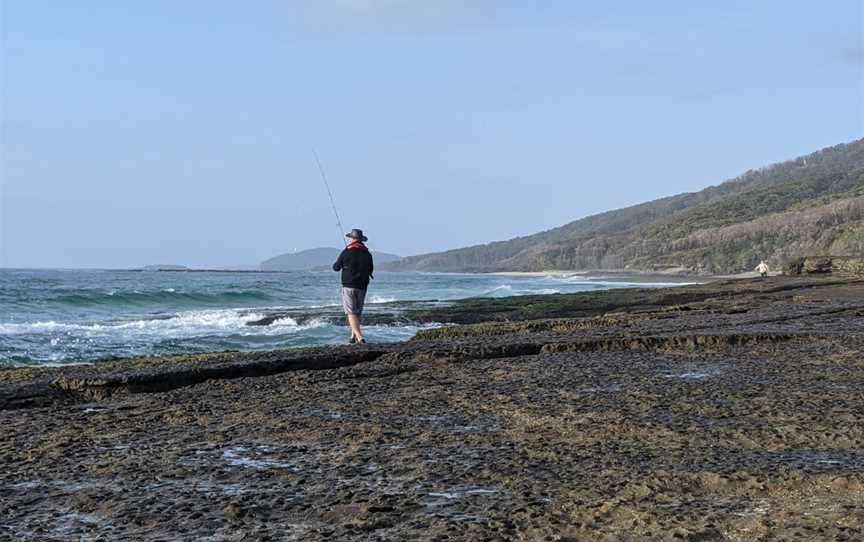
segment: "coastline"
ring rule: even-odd
[[[750,538],[770,532],[777,537],[854,538],[864,535],[864,425],[861,387],[864,380],[864,280],[830,276],[727,280],[663,289],[637,288],[511,298],[465,300],[411,314],[415,319],[442,318],[462,325],[421,331],[411,342],[122,360],[81,367],[0,370],[0,490],[1,536],[15,539],[110,536],[146,540],[205,537],[309,540],[449,537],[453,539],[596,539],[628,532],[643,538]]]
[[[729,274],[718,274],[705,275],[693,273],[684,268],[674,268],[666,270],[651,271],[623,269],[589,270],[556,270],[534,271],[510,271],[490,272],[485,274],[497,276],[530,277],[544,277],[565,278],[580,277],[591,278],[595,277],[632,278],[640,279],[644,278],[661,277],[665,279],[677,279],[681,281],[692,281],[696,279],[700,282],[735,279],[755,278],[759,277],[759,273],[754,271]],[[782,276],[780,271],[769,272],[769,276]]]

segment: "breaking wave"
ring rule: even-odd
[[[331,273],[242,274],[238,273],[148,274],[117,271],[51,270],[0,270],[0,366],[69,364],[144,355],[164,355],[231,350],[247,351],[347,343],[349,333],[341,311],[338,277]],[[614,277],[502,277],[494,275],[382,273],[369,292],[368,338],[373,342],[408,340],[422,326],[397,317],[412,302],[437,304],[472,297],[495,298],[589,291],[597,289],[636,285],[646,287],[658,285],[635,277],[632,283],[614,281]],[[248,325],[266,318],[267,325]]]
[[[261,313],[226,309],[220,310],[188,311],[165,317],[140,319],[127,321],[108,321],[85,323],[73,323],[50,321],[44,321],[28,323],[0,323],[0,334],[8,335],[27,334],[85,334],[93,335],[126,333],[131,334],[149,334],[163,337],[173,337],[196,336],[202,333],[212,334],[221,332],[242,333],[251,333],[246,323],[263,318]],[[313,319],[300,326],[293,318],[285,317],[274,321],[268,328],[269,333],[281,333],[326,325],[323,321]]]
[[[89,291],[73,293],[58,296],[51,300],[60,305],[75,307],[109,306],[114,307],[133,306],[131,307],[176,305],[207,305],[238,304],[246,303],[251,304],[272,301],[274,296],[259,290],[227,290],[216,292],[186,292],[178,291],[174,288],[164,288],[164,289],[144,291],[119,291],[115,290],[101,291]]]

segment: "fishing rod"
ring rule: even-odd
[[[336,218],[338,228],[340,233],[340,237],[345,245],[347,245],[347,241],[344,236],[345,235],[344,230],[329,183],[322,165],[318,155],[313,147],[313,153],[320,173],[329,197],[332,209]]]

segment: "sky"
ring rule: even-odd
[[[606,2],[475,0],[96,1],[0,0],[0,267],[126,268],[158,263],[207,267],[256,264],[281,252],[342,243],[312,151],[320,154],[345,228],[364,228],[374,249],[408,255],[506,239],[555,227],[588,215],[716,184],[754,168],[864,136],[864,10],[862,1],[732,0],[721,2],[615,0]]]

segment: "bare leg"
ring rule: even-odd
[[[352,331],[352,336],[358,341],[362,341],[363,337],[362,332],[360,328],[360,315],[348,314],[347,318]]]
[[[355,335],[353,327],[351,323],[351,319],[350,315],[346,315],[347,320],[349,328],[350,330],[351,328],[351,337],[350,337],[352,341],[356,338]]]

